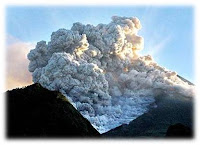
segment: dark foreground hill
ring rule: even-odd
[[[15,89],[11,91],[6,91],[7,111],[6,109],[7,118],[6,123],[7,121],[7,137],[67,137],[96,137],[100,135],[92,126],[87,119],[86,119],[69,103],[65,97],[58,92],[45,89],[38,84],[34,84],[25,88],[19,89]]]
[[[148,112],[142,115],[128,124],[129,125],[122,125],[103,134],[104,137],[134,137],[134,138],[138,137],[142,138],[161,137],[184,137],[191,138],[193,135],[193,98],[188,98],[181,96],[174,96],[170,97],[166,95],[162,95],[155,98],[156,100],[157,108],[153,108]]]

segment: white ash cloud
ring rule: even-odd
[[[114,16],[109,24],[100,24],[96,26],[90,25],[84,25],[80,23],[74,23],[71,30],[61,29],[52,33],[50,42],[41,41],[37,43],[36,48],[30,51],[27,58],[30,60],[29,71],[32,72],[33,82],[39,83],[44,87],[51,90],[58,90],[64,94],[81,113],[85,117],[89,120],[94,127],[100,132],[105,132],[122,124],[127,123],[147,111],[151,104],[154,104],[154,96],[164,93],[168,94],[168,95],[179,94],[183,96],[194,96],[193,87],[179,78],[176,73],[159,66],[150,55],[146,56],[139,56],[137,52],[143,49],[144,43],[142,37],[137,34],[142,27],[138,18]]]

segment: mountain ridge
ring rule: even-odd
[[[6,91],[6,95],[7,109],[6,107],[7,115],[7,129],[6,133],[8,138],[23,137],[97,137],[101,135],[92,127],[89,121],[82,116],[68,101],[65,96],[60,93],[56,91],[50,91],[44,88],[39,84],[33,84],[21,89],[15,89],[11,91]]]

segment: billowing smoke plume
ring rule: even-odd
[[[193,87],[179,78],[176,73],[159,66],[152,58],[151,56],[138,56],[137,51],[143,49],[143,37],[136,35],[141,26],[140,22],[137,18],[127,17],[120,17],[114,16],[109,24],[100,24],[96,26],[90,25],[84,25],[80,23],[74,23],[71,30],[61,29],[52,33],[50,42],[41,41],[37,43],[36,48],[30,51],[27,58],[30,60],[29,71],[32,72],[33,81],[39,83],[44,87],[50,90],[58,90],[64,94],[81,113],[85,117],[87,118],[98,131],[102,133],[122,124],[127,123],[147,111],[150,106],[154,105],[154,96],[161,94],[165,94],[170,95],[179,94],[183,96],[193,96]]]

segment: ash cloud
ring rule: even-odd
[[[57,90],[64,94],[84,117],[86,117],[97,130],[101,133],[105,132],[122,124],[127,123],[146,112],[150,105],[154,104],[154,97],[159,94],[178,95],[190,97],[194,95],[194,87],[183,81],[177,76],[176,72],[169,71],[165,68],[158,65],[150,55],[144,56],[139,56],[138,51],[143,49],[144,45],[144,41],[142,37],[137,34],[141,27],[139,19],[132,17],[122,17],[114,16],[109,24],[98,24],[97,26],[89,25],[84,25],[80,23],[74,23],[71,30],[61,29],[52,33],[50,42],[41,41],[37,43],[36,48],[30,51],[27,58],[30,60],[29,67],[29,71],[32,72],[33,82],[39,83],[44,87],[50,90]]]

